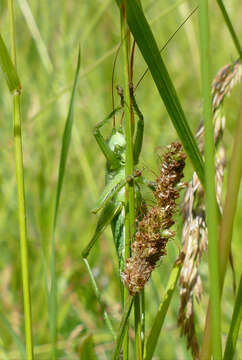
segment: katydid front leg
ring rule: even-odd
[[[110,169],[114,170],[120,166],[120,162],[116,155],[115,154],[108,145],[107,142],[102,135],[100,131],[100,128],[105,125],[107,121],[111,119],[116,112],[120,110],[120,107],[113,111],[102,121],[95,126],[94,131],[94,136],[98,144],[108,163],[110,167]]]

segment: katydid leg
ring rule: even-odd
[[[95,244],[98,239],[105,229],[110,223],[115,216],[121,209],[122,204],[118,204],[114,202],[110,201],[103,209],[98,220],[98,221],[95,232],[92,238],[88,244],[84,249],[82,252],[82,256],[83,258],[87,258],[90,252],[90,251]]]
[[[116,112],[120,110],[119,106],[118,108],[112,111],[104,120],[100,122],[95,126],[93,134],[98,144],[106,159],[109,164],[111,169],[115,169],[119,167],[120,166],[120,162],[113,151],[110,148],[102,135],[100,131],[100,128],[106,124],[106,122],[110,120]]]
[[[131,83],[129,87],[130,89],[130,96],[132,101],[132,105],[139,119],[137,123],[137,127],[136,132],[134,144],[134,165],[136,165],[137,164],[139,160],[139,156],[142,148],[143,139],[144,125],[144,118],[137,104],[134,94],[133,84]]]

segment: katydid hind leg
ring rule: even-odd
[[[82,252],[82,256],[83,258],[87,258],[92,248],[105,229],[111,222],[112,220],[115,216],[119,212],[121,208],[120,204],[115,203],[110,201],[103,209],[98,220],[98,221],[95,232],[92,238],[88,244],[84,249]]]

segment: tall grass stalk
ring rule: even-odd
[[[242,138],[241,140],[242,132],[242,98],[241,100],[237,126],[235,132],[235,139],[232,152],[230,169],[229,170],[227,190],[225,200],[219,234],[219,250],[221,255],[220,258],[220,282],[221,292],[222,292],[224,281],[231,245],[233,229],[233,225],[236,211],[242,173]],[[206,360],[210,359],[211,353],[211,318],[210,303],[208,308],[201,352],[201,359]]]
[[[128,35],[128,28],[126,20],[126,1],[124,0],[120,8],[121,26],[121,40],[123,56],[124,73],[124,92],[125,104],[124,108],[125,118],[125,128],[126,150],[125,177],[127,177],[133,174],[134,167],[133,158],[133,140],[132,136],[133,120],[133,115],[131,110],[131,102],[129,90],[130,73],[129,70],[129,46],[130,38]],[[134,186],[133,182],[129,182],[126,186],[126,190],[125,217],[125,251],[124,255],[126,259],[130,257],[130,251],[131,243],[134,232],[135,215],[134,192]],[[129,342],[128,329],[129,327],[127,323],[126,331],[124,337],[123,352],[123,356],[124,360],[128,359],[129,349]],[[128,295],[128,290],[124,287],[124,297],[123,302],[125,305]],[[136,312],[137,310],[137,301],[136,303]]]
[[[203,110],[205,130],[205,143],[204,147],[205,159],[205,186],[206,216],[208,231],[208,247],[209,263],[210,285],[211,308],[212,324],[211,322],[212,338],[212,346],[214,359],[218,360],[222,358],[221,334],[220,289],[219,266],[218,237],[218,221],[215,182],[215,164],[214,159],[215,147],[213,134],[214,134],[212,118],[211,85],[211,79],[210,75],[211,67],[210,61],[211,57],[209,45],[209,29],[208,8],[208,4],[207,0],[200,0],[200,47],[202,88],[203,106]]]
[[[26,356],[28,360],[32,360],[34,358],[33,351],[32,326],[31,301],[29,276],[28,253],[27,237],[26,214],[24,182],[23,159],[22,147],[21,126],[20,96],[21,92],[19,91],[15,91],[13,97],[13,112],[14,134],[15,161],[16,165],[16,176],[18,200],[18,212],[20,236],[20,250],[22,275],[24,306],[24,320],[25,326],[26,348]],[[13,0],[8,0],[8,7],[10,20],[11,42],[11,49],[13,62],[16,68],[16,39],[15,30],[14,13]]]

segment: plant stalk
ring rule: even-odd
[[[221,294],[223,287],[224,281],[231,245],[234,218],[236,210],[242,172],[242,98],[241,96],[240,108],[237,126],[235,132],[235,139],[231,159],[231,163],[228,178],[228,183],[225,201],[223,209],[223,214],[220,227],[219,236],[219,251],[221,255],[220,260],[220,278]],[[209,360],[211,355],[211,319],[210,302],[209,302],[204,333],[202,346],[200,356],[200,360]]]
[[[210,59],[211,59],[209,43],[209,30],[208,7],[208,0],[200,0],[200,37],[201,59],[202,94],[203,96],[203,110],[205,130],[205,144],[204,148],[205,158],[205,190],[206,216],[208,231],[208,250],[209,264],[210,286],[211,310],[211,316],[212,320],[211,324],[212,336],[212,349],[214,359],[219,360],[222,358],[221,333],[220,287],[218,235],[218,221],[215,182],[215,170],[214,159],[215,147],[213,134],[214,132],[212,118],[211,85],[210,69],[211,69]]]
[[[133,150],[133,135],[134,121],[129,88],[129,84],[131,80],[130,68],[129,63],[129,58],[130,36],[126,36],[129,32],[126,19],[126,0],[123,0],[120,7],[121,21],[121,34],[123,58],[124,70],[124,92],[125,104],[124,108],[125,118],[125,128],[126,150],[126,155],[125,174],[126,178],[134,173]],[[126,188],[125,218],[125,253],[124,255],[125,259],[130,258],[130,250],[135,230],[135,209],[134,194],[135,190],[133,181],[127,183]],[[137,358],[141,360],[141,327],[140,300],[136,297],[134,302],[135,320],[135,338],[137,354]],[[128,332],[128,325],[127,325],[123,349],[123,358],[127,360],[129,351],[128,348],[129,341]],[[128,292],[126,288],[124,288],[124,304],[128,296]]]
[[[31,360],[34,358],[33,351],[32,326],[31,301],[29,276],[28,253],[27,235],[26,216],[25,196],[24,185],[23,157],[22,148],[21,125],[20,96],[20,91],[16,91],[13,96],[13,113],[14,135],[15,161],[16,167],[16,181],[17,185],[18,207],[19,228],[20,234],[20,251],[22,275],[23,290],[24,310],[25,333],[26,343],[26,359]],[[16,68],[16,41],[14,15],[13,0],[8,0],[8,6],[10,21],[11,43],[11,49],[13,62]]]

